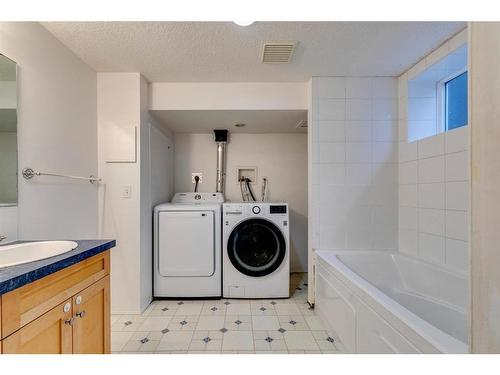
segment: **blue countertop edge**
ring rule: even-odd
[[[63,254],[37,261],[3,268],[0,268],[0,296],[11,291],[75,264],[112,248],[116,246],[116,240],[74,240],[78,245],[75,249]],[[25,242],[33,242],[31,241],[22,241]]]

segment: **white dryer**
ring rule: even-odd
[[[230,298],[289,298],[290,279],[289,255],[289,222],[288,205],[284,203],[276,203],[246,202],[244,203],[227,203],[223,205],[223,297]]]
[[[221,207],[224,200],[222,193],[176,193],[171,203],[160,204],[154,208],[154,282],[153,291],[154,297],[185,298],[198,298],[221,297],[222,270],[221,251]]]

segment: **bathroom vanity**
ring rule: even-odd
[[[33,262],[0,268],[0,353],[5,354],[23,353],[44,354],[87,354],[110,353],[110,249],[115,246],[115,241],[100,240],[98,241],[76,241],[78,247],[63,254]]]

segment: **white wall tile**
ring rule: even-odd
[[[336,227],[326,226],[320,223],[320,249],[342,250],[346,250],[345,231],[345,227],[341,226]]]
[[[359,250],[368,249],[372,247],[372,242],[371,231],[370,227],[366,228],[353,227],[349,227],[346,231],[346,249],[353,250]]]
[[[369,99],[346,99],[346,120],[372,120],[372,101]]]
[[[401,143],[402,141],[406,142],[408,141],[407,122],[407,120],[401,120],[401,118],[398,122],[398,139]]]
[[[445,132],[445,153],[451,153],[461,151],[466,151],[468,148],[468,128],[469,127],[465,126]]]
[[[380,121],[389,120],[393,121],[398,119],[398,113],[397,102],[393,99],[373,99],[372,106],[373,106],[372,111],[372,120],[376,120]]]
[[[445,183],[432,183],[430,184],[418,184],[418,201],[419,207],[424,208],[445,209]]]
[[[418,159],[442,155],[444,154],[444,135],[442,132],[441,134],[431,137],[423,139],[418,141]]]
[[[469,202],[469,182],[446,182],[446,209],[467,211]]]
[[[408,120],[407,123],[407,133],[408,141],[413,141],[428,138],[436,135],[437,133],[436,123],[435,120],[416,121]]]
[[[399,188],[399,205],[402,206],[413,207],[417,207],[418,205],[417,192],[417,184],[412,184],[408,185],[400,185]]]
[[[371,181],[371,173],[372,171],[371,164],[367,163],[359,164],[346,164],[345,169],[346,167],[346,184],[351,185],[370,185]]]
[[[382,250],[397,250],[399,245],[398,244],[398,239],[397,226],[393,227],[385,227],[383,231],[376,227],[380,224],[376,222],[372,228],[372,245],[373,249]]]
[[[358,77],[346,77],[346,98],[353,98],[362,99],[360,98],[370,99],[372,96],[372,79],[368,78]]]
[[[357,142],[353,143],[346,143],[345,148],[345,152],[346,162],[351,163],[364,163],[371,162],[372,143],[366,142]]]
[[[372,142],[372,128],[371,121],[346,121],[346,142]]]
[[[320,163],[313,168],[313,183],[319,183],[317,192],[313,194],[312,213],[312,242],[314,246],[326,249],[398,249],[398,130],[397,80],[393,78],[348,78],[344,80],[337,77],[328,78],[314,77],[313,82],[313,101],[312,105],[313,131],[313,161]],[[415,144],[414,148],[415,160],[417,155],[417,148]],[[372,125],[372,118],[376,119],[375,125]],[[373,134],[377,140],[376,145],[373,140]]]
[[[398,123],[394,121],[375,121],[372,123],[373,131],[373,141],[378,142],[376,141],[387,142],[394,142],[398,141]]]
[[[345,120],[345,116],[346,112],[345,107],[345,99],[319,99],[319,105],[318,112],[319,110],[318,119],[321,120]]]
[[[319,146],[320,152],[319,159],[320,163],[341,163],[345,161],[345,143],[336,142],[334,143],[320,143]]]
[[[320,183],[320,175],[319,171],[320,167],[320,164],[316,163],[312,163],[311,167],[312,185],[319,185]]]
[[[318,80],[317,83],[317,94],[319,98],[346,98],[346,79],[343,77],[325,77]]]
[[[399,229],[399,251],[414,256],[418,256],[418,232],[415,230],[411,230]]]
[[[408,83],[408,97],[410,100],[414,98],[434,98],[435,100],[436,94],[436,87],[433,85],[431,85],[426,81],[416,79]]]
[[[412,230],[418,230],[418,209],[415,207],[399,207],[399,228],[403,229]]]
[[[345,142],[345,125],[344,121],[318,121],[319,132],[319,136],[318,140],[321,142]]]
[[[467,211],[458,211],[446,210],[446,237],[460,240],[464,241],[468,240]]]
[[[408,94],[408,78],[407,73],[403,73],[402,75],[398,77],[398,97],[401,98],[406,98]]]
[[[328,164],[319,164],[319,183],[322,185],[345,185],[345,164],[341,163],[330,163]]]
[[[418,242],[419,250],[419,256],[429,261],[441,264],[445,262],[445,238],[441,236],[436,236],[431,234],[423,233],[419,233],[419,238]]]
[[[398,119],[401,120],[405,120],[405,122],[408,118],[408,108],[407,99],[402,97],[399,97],[398,100]]]
[[[399,148],[398,146],[399,156],[399,162],[405,162],[418,159],[418,142],[414,142],[408,143],[404,141],[403,142],[399,142]]]
[[[418,181],[418,162],[416,161],[409,161],[411,162],[400,163],[399,166],[399,184],[416,184]]]
[[[417,121],[436,120],[436,100],[433,98],[408,98],[408,120],[413,121]]]
[[[395,99],[398,95],[398,82],[396,78],[390,77],[377,77],[372,79],[372,98]]]
[[[419,208],[418,217],[419,232],[443,236],[445,235],[445,211],[438,209],[429,209]]]
[[[445,161],[444,156],[440,156],[436,157],[428,158],[418,160],[418,183],[424,183],[443,182],[445,179]]]
[[[446,181],[465,181],[469,179],[469,169],[468,154],[466,150],[461,152],[453,153],[445,156],[445,175]]]
[[[371,200],[369,204],[380,205],[394,205],[395,199],[398,195],[398,185],[387,185],[373,184],[370,188],[369,196]]]
[[[446,264],[451,267],[464,271],[467,271],[469,266],[468,245],[467,241],[463,241],[452,239],[446,238]]]
[[[436,124],[436,88],[411,80],[428,66],[442,60],[449,52],[466,43],[467,35],[466,30],[430,54],[398,78],[398,159],[399,184],[398,188],[399,204],[399,250],[436,263],[466,272],[468,265],[468,233],[467,218],[469,187],[469,163],[468,159],[469,129],[465,127],[442,133]],[[373,124],[373,140],[379,140],[381,135]],[[415,229],[414,215],[415,209],[417,213],[417,224]],[[419,141],[410,142],[415,139]]]
[[[372,162],[372,185],[379,185],[384,186],[388,188],[391,186],[397,188],[398,182],[398,171],[397,164],[393,163],[378,163]],[[396,200],[392,201],[395,205]]]
[[[373,162],[378,163],[397,163],[398,159],[398,152],[397,148],[398,144],[397,142],[373,142],[372,145],[372,158]]]

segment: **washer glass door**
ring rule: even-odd
[[[268,220],[255,218],[243,221],[234,228],[229,237],[227,247],[228,257],[235,268],[246,275],[255,277],[268,275],[276,270],[281,264],[286,254],[286,241],[280,229],[273,223]]]

